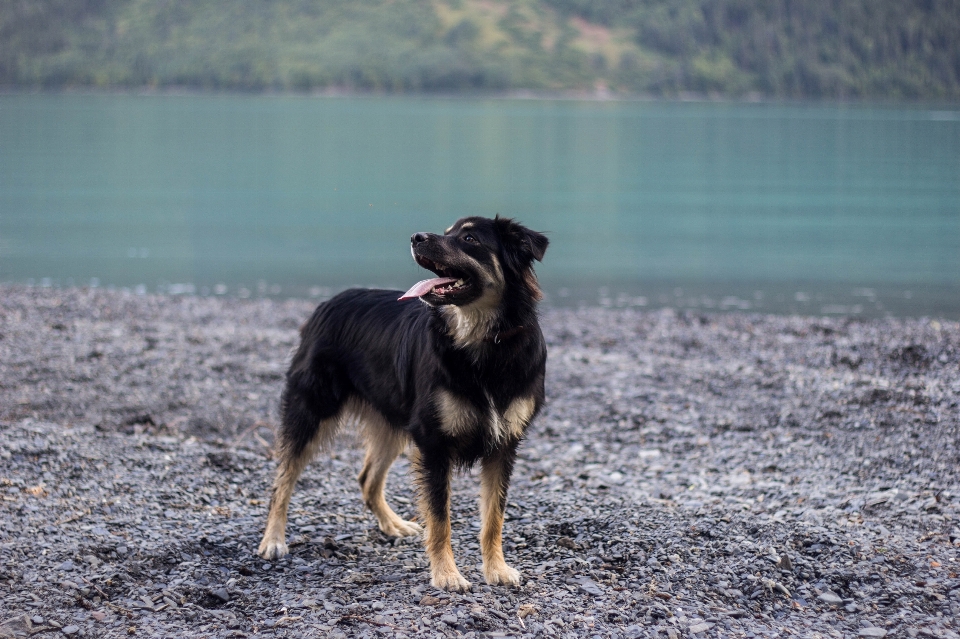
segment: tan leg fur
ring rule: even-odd
[[[494,457],[483,460],[480,477],[480,502],[481,530],[479,538],[481,549],[484,576],[487,583],[491,585],[519,585],[521,581],[520,573],[505,563],[502,547],[502,530],[506,500],[503,463],[501,457]]]
[[[308,463],[315,457],[317,451],[331,442],[340,428],[343,417],[342,413],[322,421],[319,426],[314,437],[299,455],[291,456],[283,441],[279,442],[277,453],[280,461],[273,486],[266,529],[257,551],[260,556],[268,560],[278,559],[288,554],[289,550],[285,540],[285,531],[290,499],[297,481]]]
[[[420,508],[425,524],[425,549],[431,566],[431,585],[444,590],[461,592],[470,590],[471,584],[462,575],[456,565],[451,544],[451,529],[449,513],[449,474],[447,478],[447,502],[444,509],[444,516],[437,517],[430,506],[426,488],[423,484],[424,473],[421,467],[419,453],[414,451],[413,458],[414,464],[418,471],[417,475],[420,485]]]
[[[338,426],[337,418],[331,418],[320,425],[317,436],[305,448],[301,454],[295,457],[288,457],[281,447],[279,454],[281,459],[273,486],[266,529],[257,551],[262,558],[270,560],[278,559],[288,554],[289,550],[285,540],[285,532],[289,503],[296,483],[306,465],[312,460],[320,446],[335,433]]]
[[[362,492],[364,502],[376,517],[381,531],[386,535],[399,537],[416,535],[422,532],[422,528],[415,522],[404,520],[395,513],[385,500],[384,490],[387,474],[393,462],[403,451],[408,441],[405,435],[394,430],[381,419],[371,415],[365,415],[364,432],[366,443],[366,453],[363,468],[358,477]]]

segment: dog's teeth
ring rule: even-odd
[[[459,287],[464,285],[464,281],[463,279],[459,279],[455,284],[455,286]]]

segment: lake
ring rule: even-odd
[[[410,259],[408,239],[414,231],[441,231],[460,216],[502,214],[549,234],[551,246],[538,270],[550,303],[861,315],[936,315],[960,318],[960,111],[957,107],[546,100],[465,98],[74,94],[0,94],[0,281],[47,286],[97,285],[141,292],[318,297],[349,285],[408,286],[425,275]]]

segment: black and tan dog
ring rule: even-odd
[[[520,574],[504,562],[501,539],[507,491],[518,445],[530,423],[543,404],[546,348],[536,315],[536,303],[542,296],[531,265],[545,256],[547,238],[508,219],[471,217],[459,220],[442,235],[418,232],[411,239],[414,260],[438,276],[415,284],[409,291],[349,290],[320,305],[301,331],[302,339],[287,374],[277,446],[279,465],[272,495],[267,528],[257,553],[268,560],[286,555],[285,530],[290,497],[299,475],[318,449],[331,441],[340,426],[357,418],[366,440],[366,457],[359,478],[363,498],[387,536],[418,535],[421,526],[400,518],[384,500],[384,486],[389,467],[410,441],[418,491],[433,585],[447,590],[466,590],[470,585],[456,567],[450,540],[450,485],[452,472],[480,462],[480,537],[484,575],[488,584],[519,585]]]

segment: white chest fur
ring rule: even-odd
[[[499,442],[521,436],[532,417],[535,407],[534,397],[520,397],[513,400],[504,412],[498,411],[492,400],[488,397],[487,405],[483,411],[464,399],[446,390],[439,390],[434,398],[442,430],[451,437],[463,437],[474,433],[480,429],[486,429],[493,441]]]

